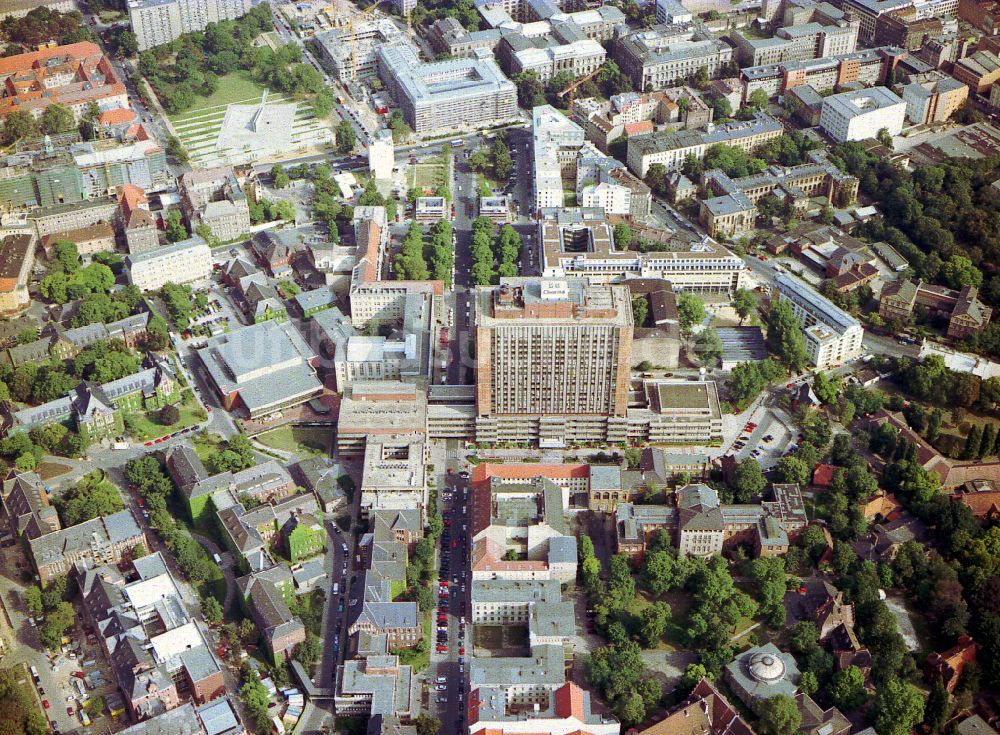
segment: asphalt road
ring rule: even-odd
[[[469,570],[470,553],[468,523],[469,480],[459,476],[461,464],[449,458],[448,465],[453,474],[447,475],[445,486],[448,496],[439,498],[446,526],[441,541],[439,582],[448,584],[447,592],[442,599],[439,586],[438,608],[435,613],[435,631],[428,676],[432,699],[431,710],[436,712],[442,724],[441,732],[462,732],[465,725],[465,707],[467,692],[468,661],[471,657],[471,646],[463,649],[466,642],[471,643],[472,626],[468,622],[471,605],[471,574]],[[447,614],[447,625],[442,627],[439,622],[441,613]],[[443,652],[438,645],[442,634],[447,648]],[[446,681],[440,685],[436,682],[442,676]],[[466,630],[471,638],[466,639]]]

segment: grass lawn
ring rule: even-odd
[[[489,650],[496,650],[502,647],[503,643],[503,630],[501,626],[485,625],[478,625],[474,627],[475,641],[475,646]]]
[[[410,173],[408,180],[410,188],[417,188],[434,189],[446,183],[446,171],[444,158],[438,157],[432,160],[410,165]]]
[[[310,427],[304,427],[286,426],[255,436],[256,439],[266,446],[293,454],[300,459],[320,456],[324,457],[329,456],[331,434],[329,430]]]
[[[174,424],[166,426],[158,422],[158,411],[140,412],[134,412],[127,417],[127,427],[130,435],[137,441],[145,441],[152,438],[159,437],[202,422],[206,420],[207,414],[190,393],[186,393],[180,408],[180,419]]]
[[[404,580],[393,579],[391,582],[390,591],[390,597],[392,601],[397,599],[406,592],[406,584]]]
[[[192,442],[194,451],[202,462],[207,464],[210,458],[223,442],[223,439],[217,435],[204,432],[195,435]]]
[[[251,79],[249,73],[243,70],[235,72],[219,77],[219,86],[213,94],[207,97],[196,97],[195,106],[170,117],[172,123],[181,123],[186,119],[215,108],[222,108],[227,105],[243,102],[251,103],[259,101],[265,89]]]

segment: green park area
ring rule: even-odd
[[[265,446],[281,451],[290,453],[301,459],[320,456],[329,456],[331,434],[330,430],[310,427],[285,426],[256,436],[255,439]]]
[[[191,394],[187,392],[183,401],[177,408],[177,420],[167,424],[163,424],[163,416],[162,409],[144,412],[133,412],[126,417],[126,426],[131,437],[137,441],[146,441],[150,439],[160,437],[203,422],[207,419],[207,414]]]

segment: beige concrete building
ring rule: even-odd
[[[128,7],[129,20],[141,51],[169,42],[185,33],[202,30],[210,23],[235,19],[247,13],[254,4],[251,0],[130,0]]]
[[[536,441],[544,445],[559,446],[582,435],[603,435],[608,417],[624,417],[627,407],[633,322],[629,290],[623,285],[598,286],[588,284],[584,279],[505,278],[499,286],[477,288],[474,311],[477,328],[477,437],[484,441],[499,440]]]
[[[18,311],[30,304],[31,299],[28,289],[28,280],[34,262],[35,238],[29,234],[16,234],[5,236],[0,244],[0,313],[7,314]]]
[[[212,265],[211,250],[202,238],[196,236],[189,239],[149,251],[127,256],[126,263],[130,282],[144,291],[157,290],[167,283],[183,284],[205,278],[211,273]]]
[[[637,31],[616,43],[614,56],[624,74],[632,80],[633,88],[643,92],[653,91],[674,85],[704,69],[710,77],[715,77],[734,59],[733,48],[700,26],[692,23],[655,26],[651,29]]]
[[[220,167],[211,169],[187,172],[181,178],[182,195],[181,206],[193,232],[202,224],[208,227],[214,236],[224,243],[249,234],[250,228],[249,204],[232,167]]]

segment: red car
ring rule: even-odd
[[[447,647],[445,646],[440,646],[440,645],[436,647],[436,652],[439,653],[447,653]]]
[[[42,704],[45,709],[50,709],[50,704],[48,700],[43,700]]]
[[[74,716],[74,711],[72,707],[68,706],[67,707],[67,715],[71,717]]]
[[[457,547],[457,539],[456,539],[452,541],[452,546],[451,544],[452,549],[456,549]]]
[[[145,441],[145,446],[151,446],[155,443],[152,441],[147,441],[146,443]]]
[[[463,655],[464,657],[465,652],[465,648],[463,647],[462,646],[459,650],[460,655]]]

